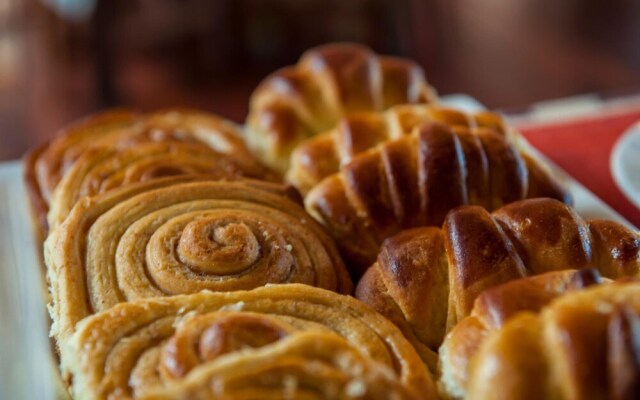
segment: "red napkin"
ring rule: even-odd
[[[636,226],[640,228],[640,210],[627,199],[617,186],[613,179],[610,168],[610,154],[617,139],[632,125],[640,120],[640,106],[622,111],[614,111],[586,118],[555,123],[529,124],[518,128],[530,142],[534,146],[628,220]]]

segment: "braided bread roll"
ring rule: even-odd
[[[505,136],[488,129],[469,130],[464,128],[452,128],[439,122],[426,122],[412,135],[386,142],[357,156],[338,173],[330,176],[314,187],[304,200],[308,211],[329,230],[341,247],[343,254],[354,268],[353,274],[359,276],[374,262],[382,241],[404,229],[423,226],[440,226],[449,210],[464,204],[478,205],[491,210],[521,199],[537,197],[551,197],[570,203],[570,195],[538,165],[518,151]]]
[[[486,339],[469,365],[468,399],[594,399],[637,399],[640,392],[640,281],[597,286],[562,296],[543,309],[539,315],[528,313],[519,314]]]
[[[446,333],[457,323],[470,314],[475,299],[484,290],[512,280],[553,271],[569,269],[595,268],[605,277],[615,279],[620,277],[640,275],[640,234],[614,222],[598,220],[584,221],[569,207],[558,201],[550,199],[531,199],[513,203],[490,213],[478,206],[466,206],[455,209],[449,213],[442,229],[431,227],[406,230],[384,242],[377,261],[357,284],[356,297],[368,304],[398,325],[432,368],[436,363],[434,351],[439,347]]]
[[[271,167],[283,173],[287,170],[291,151],[302,140],[333,128],[343,116],[355,111],[382,111],[397,104],[434,102],[436,98],[435,92],[427,83],[421,68],[410,60],[376,55],[368,48],[355,44],[332,44],[311,49],[303,55],[297,65],[280,69],[266,78],[253,93],[250,100],[250,110],[247,122],[247,141],[261,159]]]
[[[460,126],[470,128],[483,128],[492,129],[504,135],[509,133],[500,115],[487,112],[468,114],[456,109],[429,104],[403,104],[391,108],[383,113],[369,112],[354,113],[342,119],[334,129],[305,140],[294,149],[291,158],[291,164],[286,176],[287,181],[295,186],[301,193],[305,194],[326,177],[339,171],[341,167],[347,164],[357,155],[385,141],[398,139],[413,132],[416,127],[428,121],[437,121],[452,126]]]
[[[119,303],[142,298],[194,293],[202,290],[223,291],[250,289],[270,283],[298,282],[344,293],[352,292],[352,283],[331,239],[304,211],[300,204],[288,197],[284,186],[249,180],[241,181],[216,182],[190,176],[182,176],[155,180],[111,191],[99,196],[81,199],[64,222],[50,234],[45,243],[45,258],[52,297],[51,315],[53,320],[52,333],[59,341],[70,335],[78,321],[94,313],[108,309]]]
[[[539,312],[552,301],[562,295],[591,286],[610,282],[610,280],[601,277],[597,270],[589,269],[567,270],[550,272],[508,282],[484,291],[477,297],[470,315],[459,322],[447,335],[439,351],[440,387],[450,398],[465,398],[465,387],[467,380],[467,369],[470,361],[488,335],[502,327],[511,318],[522,312]]]
[[[215,175],[228,177],[243,176],[259,178],[273,179],[273,175],[253,158],[244,144],[238,127],[233,123],[209,114],[190,110],[172,110],[145,115],[123,110],[114,110],[105,112],[73,124],[63,130],[57,138],[28,154],[25,159],[25,180],[40,236],[44,236],[49,231],[47,215],[56,188],[67,172],[74,168],[76,161],[80,160],[84,167],[76,167],[74,174],[78,180],[97,161],[92,158],[98,150],[89,155],[83,156],[88,150],[97,146],[107,148],[115,153],[128,152],[129,158],[139,146],[150,142],[169,143],[184,142],[208,148],[212,158],[224,159],[220,166],[224,169],[216,170]],[[191,168],[181,168],[182,161],[173,158],[161,175],[182,173]],[[90,192],[97,193],[103,190],[97,187],[110,177],[97,177],[86,177],[96,182],[86,182],[87,186],[96,185]],[[78,197],[72,193],[55,197],[68,197],[60,208],[67,211]],[[113,174],[118,172],[103,165],[102,174]],[[152,174],[153,165],[148,164],[150,174],[139,174],[141,180]],[[63,212],[50,217],[54,222],[63,218]],[[78,182],[70,184],[66,181],[65,186],[78,186]]]
[[[286,284],[226,293],[203,292],[198,294],[149,299],[119,305],[81,321],[77,331],[62,348],[62,368],[72,381],[72,394],[78,399],[130,398],[135,399],[274,399],[281,398],[304,399],[436,399],[433,383],[415,351],[398,330],[384,318],[353,298],[301,284]]]

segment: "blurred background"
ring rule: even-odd
[[[270,71],[295,62],[303,51],[318,44],[334,41],[355,41],[371,46],[375,51],[414,58],[425,68],[429,81],[442,93],[467,93],[491,108],[518,110],[536,101],[593,92],[609,96],[640,92],[640,2],[636,0],[392,0],[21,0],[0,0],[0,160],[19,158],[27,148],[50,138],[65,123],[104,107],[129,106],[144,110],[178,105],[205,108],[241,122],[246,114],[248,97],[258,82]]]

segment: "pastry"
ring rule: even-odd
[[[398,139],[413,132],[416,127],[428,121],[439,121],[451,126],[460,126],[470,128],[487,128],[508,136],[512,135],[500,116],[489,112],[483,112],[468,114],[456,109],[430,104],[404,104],[393,107],[383,113],[375,112],[364,112],[354,113],[342,119],[335,128],[301,142],[292,152],[290,167],[286,175],[287,181],[296,187],[301,193],[305,194],[326,177],[339,171],[341,167],[347,164],[357,155],[388,140]]]
[[[103,146],[115,152],[121,152],[131,148],[136,148],[146,142],[185,142],[206,146],[217,153],[216,158],[233,159],[234,168],[227,173],[230,177],[239,175],[257,178],[269,178],[270,172],[253,158],[243,143],[239,128],[233,123],[203,112],[187,110],[172,110],[145,115],[123,110],[116,110],[102,113],[73,124],[65,129],[53,140],[28,154],[25,159],[25,180],[38,230],[38,236],[44,238],[48,231],[47,215],[55,189],[66,174],[90,147]],[[95,160],[88,160],[86,156],[83,161],[85,166]],[[98,184],[109,178],[102,177],[94,184]],[[183,173],[179,168],[174,168],[173,173]],[[217,176],[224,175],[223,171],[217,171]],[[164,175],[169,174],[170,170],[165,168]],[[56,215],[51,219],[58,220],[60,216]],[[92,189],[94,193],[101,189]],[[67,204],[62,208],[67,208],[71,205]]]
[[[589,269],[555,271],[512,281],[485,290],[477,297],[470,315],[461,320],[447,335],[439,351],[440,386],[446,397],[457,398],[464,398],[467,379],[467,369],[470,361],[488,335],[504,326],[508,320],[523,312],[539,312],[553,300],[567,293],[612,281],[601,277],[597,270]]]
[[[429,227],[406,230],[384,242],[377,261],[357,284],[356,297],[368,304],[398,325],[432,368],[435,364],[435,353],[447,332],[470,313],[475,299],[484,290],[512,280],[553,271],[571,269],[595,268],[605,277],[613,279],[640,275],[640,234],[614,222],[598,220],[584,220],[563,203],[550,199],[532,199],[513,203],[490,213],[478,206],[464,206],[450,212],[442,228]]]
[[[193,293],[203,290],[226,291],[249,289],[271,283],[304,283],[343,293],[352,292],[352,283],[332,241],[323,229],[308,216],[285,186],[259,181],[214,181],[187,175],[154,180],[109,191],[99,196],[80,199],[65,221],[52,232],[45,242],[45,258],[52,300],[50,311],[53,320],[52,335],[60,342],[70,335],[79,321],[90,315],[110,308],[121,302],[144,298]]]
[[[464,204],[478,205],[491,210],[521,199],[537,197],[549,197],[571,203],[570,194],[538,164],[520,152],[505,136],[490,129],[479,128],[471,130],[461,127],[454,128],[438,122],[427,122],[420,126],[413,134],[389,141],[356,156],[337,173],[326,178],[309,192],[305,198],[306,209],[330,231],[348,262],[353,268],[352,275],[359,276],[374,262],[382,241],[404,229],[423,226],[440,226],[449,210]]]
[[[567,294],[552,302],[538,314],[522,313],[511,319],[502,327],[485,339],[470,363],[466,399],[599,399],[637,399],[640,392],[640,282],[632,281],[599,286]]]
[[[144,142],[131,147],[120,148],[106,145],[93,146],[85,150],[66,171],[53,193],[50,202],[51,206],[48,215],[48,225],[52,229],[62,222],[79,199],[85,196],[94,196],[112,189],[138,182],[143,182],[161,177],[188,174],[209,176],[213,180],[228,180],[242,177],[270,179],[264,168],[254,162],[232,154],[220,153],[199,142],[162,141],[160,142]]]
[[[246,137],[250,146],[266,164],[282,173],[286,172],[291,151],[300,141],[333,128],[342,117],[355,111],[382,111],[397,104],[434,102],[436,98],[435,92],[427,83],[421,68],[410,60],[377,55],[367,48],[356,44],[332,44],[308,50],[296,65],[280,69],[264,79],[251,96],[249,114],[247,120]]]
[[[126,110],[110,110],[84,119],[68,126],[59,133],[57,138],[28,152],[24,159],[24,179],[31,206],[37,238],[43,241],[48,231],[47,216],[51,194],[67,168],[79,154],[95,140],[109,132],[113,132],[132,125],[138,120],[139,114]]]
[[[396,327],[355,299],[305,285],[288,284],[228,293],[203,293],[143,300],[121,304],[83,320],[74,334],[62,347],[62,368],[72,385],[71,390],[76,399],[130,398],[135,399],[268,399],[284,398],[299,399],[436,399],[434,385],[419,357]]]

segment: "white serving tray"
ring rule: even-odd
[[[628,129],[617,141],[613,149],[610,160],[612,174],[616,183],[623,193],[636,207],[640,208],[640,121]]]
[[[0,254],[2,259],[0,269],[0,399],[36,399],[47,400],[56,398],[56,382],[47,334],[48,328],[45,306],[45,293],[42,270],[39,260],[39,251],[34,243],[26,193],[22,180],[22,167],[19,161],[0,163]],[[522,139],[521,147],[528,147],[533,155],[548,165],[565,183],[573,195],[577,212],[585,218],[602,218],[618,221],[628,226],[633,226],[583,186],[558,167],[554,165]],[[467,95],[444,96],[443,103],[471,111],[482,109],[481,105]]]
[[[19,161],[7,163],[0,163],[0,254],[2,258],[0,262],[0,399],[54,399],[56,392],[54,385],[51,350],[49,346],[45,299],[44,279],[38,251],[34,243],[26,193],[22,180],[22,168]]]

